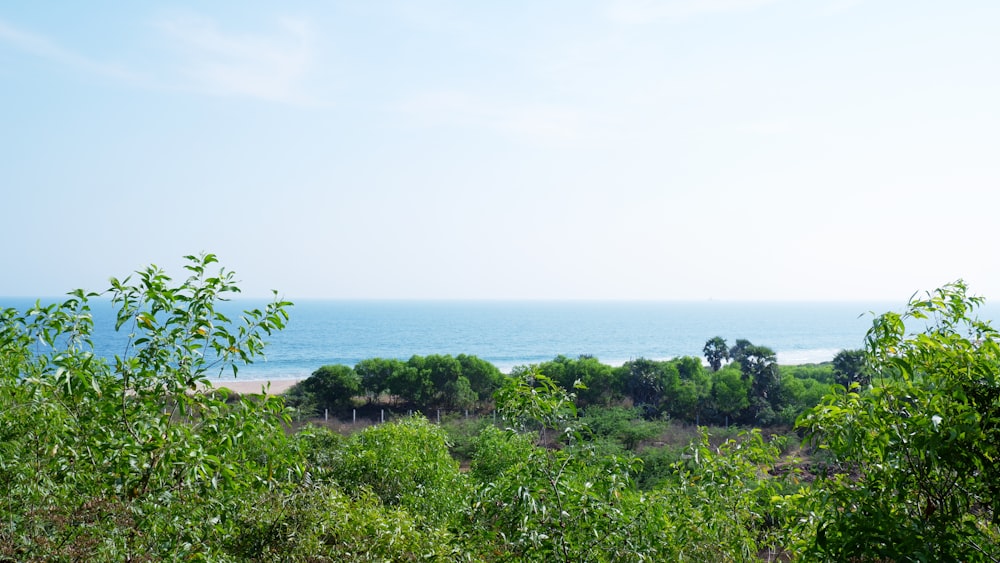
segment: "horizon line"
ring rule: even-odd
[[[859,298],[677,298],[581,297],[570,298],[558,297],[325,297],[308,296],[300,297],[283,296],[279,294],[276,298],[283,301],[324,301],[349,302],[416,302],[482,303],[486,302],[505,303],[523,303],[527,302],[550,303],[889,303],[899,301],[905,304],[906,300],[873,297]],[[0,295],[0,301],[8,299],[25,300],[64,300],[73,294],[67,293],[62,295]],[[270,301],[276,297],[272,295],[248,295],[237,293],[226,297],[224,301]],[[91,298],[97,300],[109,300],[110,296],[100,294]]]

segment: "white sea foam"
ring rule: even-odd
[[[779,365],[797,365],[821,363],[831,361],[842,348],[823,348],[821,349],[806,349],[800,350],[780,351],[776,353],[777,358]]]

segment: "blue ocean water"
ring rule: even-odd
[[[309,300],[295,302],[286,330],[268,337],[267,359],[240,368],[239,379],[276,379],[305,377],[322,365],[343,363],[352,366],[362,359],[376,357],[406,359],[415,354],[469,354],[481,357],[507,372],[514,366],[542,362],[561,354],[572,357],[587,353],[612,366],[636,358],[664,359],[687,355],[701,357],[703,344],[713,336],[723,336],[731,346],[738,337],[774,349],[781,364],[804,364],[830,360],[841,349],[861,348],[873,316],[869,314],[902,309],[902,304],[867,302],[722,302],[508,301],[337,301]],[[114,332],[114,313],[109,301],[93,301],[96,352],[107,357],[124,352],[125,336]],[[235,318],[242,309],[263,306],[264,302],[240,300],[223,304],[224,310]],[[0,298],[0,307],[29,308],[35,300]]]

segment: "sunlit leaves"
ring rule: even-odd
[[[416,517],[434,522],[449,521],[455,517],[465,495],[465,478],[459,471],[458,463],[450,457],[444,431],[421,417],[410,417],[397,422],[370,427],[352,436],[339,455],[331,464],[334,478],[346,491],[368,491],[377,496],[385,505],[405,507]]]
[[[115,327],[127,333],[125,348],[110,362],[94,355],[89,299],[97,295],[75,290],[63,304],[36,305],[24,313],[3,310],[0,323],[0,487],[7,492],[0,500],[0,543],[19,559],[81,559],[130,560],[137,556],[204,557],[206,541],[231,512],[234,495],[263,487],[268,490],[295,481],[302,473],[298,461],[285,450],[287,414],[280,399],[272,397],[226,403],[225,395],[211,392],[208,375],[263,356],[263,336],[285,325],[288,303],[276,299],[262,309],[246,312],[236,328],[214,307],[238,290],[229,271],[208,274],[207,267],[217,261],[213,255],[188,256],[189,278],[177,285],[155,265],[122,280],[112,278],[109,293],[116,310]]]
[[[974,316],[983,299],[967,295],[965,283],[955,282],[919,298],[913,297],[904,313],[887,313],[876,318],[866,338],[869,365],[875,374],[872,389],[842,389],[799,420],[817,443],[834,454],[831,475],[818,483],[816,512],[821,514],[813,551],[831,560],[878,556],[901,560],[959,561],[994,560],[1000,556],[1000,531],[995,523],[1000,505],[1000,470],[995,463],[1000,445],[1000,389],[995,382],[1000,365],[997,331]]]

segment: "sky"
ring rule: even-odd
[[[102,292],[109,282],[153,263],[182,280],[182,256],[209,251],[237,275],[245,296],[348,299],[871,300],[899,301],[961,278],[978,294],[1000,301],[1000,262],[996,257],[1000,171],[1000,5],[995,0],[657,0],[463,2],[446,0],[351,2],[19,2],[0,6],[0,296],[59,296],[77,287]]]

